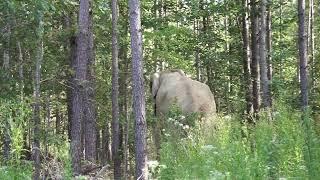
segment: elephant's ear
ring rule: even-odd
[[[156,72],[158,73],[154,73],[152,79],[152,94],[153,98],[157,98],[156,97],[160,84],[160,73]]]

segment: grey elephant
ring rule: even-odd
[[[203,113],[208,115],[212,114],[216,112],[216,107],[213,93],[211,92],[209,87],[205,84],[198,81],[193,80],[185,75],[183,71],[179,69],[175,70],[171,70],[159,72],[153,74],[151,83],[151,88],[154,104],[155,115],[163,115],[168,113],[170,107],[175,103],[181,110],[183,114],[198,112]]]
[[[200,113],[206,116],[205,120],[216,113],[216,106],[213,93],[211,92],[209,87],[205,84],[198,81],[193,80],[185,75],[183,71],[179,69],[154,73],[151,80],[151,90],[153,98],[154,106],[154,114],[161,118],[153,126],[153,130],[155,146],[157,154],[157,159],[161,158],[159,152],[160,146],[160,135],[160,131],[162,127],[161,119],[169,112],[170,108],[174,104],[186,115],[190,113]]]

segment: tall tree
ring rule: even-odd
[[[87,73],[89,53],[88,51],[89,45],[88,36],[89,38],[89,28],[90,24],[89,19],[89,11],[90,5],[89,0],[80,0],[79,16],[78,25],[78,33],[76,39],[76,53],[74,69],[75,73],[73,82],[74,86],[72,90],[72,104],[71,127],[71,147],[72,163],[73,171],[74,175],[79,175],[81,172],[81,137],[82,127],[81,127],[83,115],[82,116],[83,108],[83,94],[85,90],[86,84]]]
[[[259,93],[259,79],[260,75],[259,70],[259,17],[257,1],[255,0],[251,0],[251,43],[252,49],[251,47],[252,52],[251,69],[252,85],[253,109],[256,115],[259,111],[259,102],[260,98]]]
[[[129,142],[129,115],[128,106],[129,102],[128,97],[128,90],[129,84],[128,79],[130,76],[129,64],[128,53],[128,47],[129,45],[127,40],[128,36],[128,4],[124,1],[119,1],[119,19],[122,20],[118,23],[123,27],[121,32],[119,47],[119,57],[120,63],[119,70],[121,73],[119,76],[119,83],[120,81],[119,89],[120,87],[119,93],[120,97],[119,108],[120,117],[124,120],[120,125],[120,129],[123,123],[122,130],[123,128],[123,134],[121,138],[123,139],[123,164],[124,168],[122,177],[127,180],[128,176],[128,160],[129,146],[128,148]]]
[[[260,63],[259,61],[260,69],[261,88],[262,92],[262,107],[265,108],[270,108],[271,106],[270,90],[269,85],[268,71],[267,56],[266,40],[267,26],[267,11],[266,13],[267,0],[261,0],[260,2],[261,14],[260,39],[260,44],[259,48],[260,52]]]
[[[36,5],[37,9],[35,16],[36,21],[38,28],[37,26],[36,35],[37,39],[36,44],[37,48],[36,53],[36,58],[34,82],[34,107],[33,111],[34,129],[34,134],[32,151],[32,155],[34,162],[34,166],[35,166],[34,170],[33,179],[36,180],[40,179],[40,170],[41,166],[40,157],[40,122],[41,124],[40,115],[40,102],[41,104],[40,96],[41,92],[40,91],[41,69],[41,65],[43,58],[43,31],[44,33],[43,24],[43,12],[42,8],[43,4],[40,3],[42,2],[38,2],[37,7]]]
[[[298,41],[299,47],[300,70],[300,81],[301,101],[301,106],[303,111],[305,111],[308,105],[308,89],[307,82],[308,84],[307,69],[307,41],[306,37],[305,20],[305,0],[298,0],[298,27],[299,25],[298,31],[299,37]]]
[[[269,0],[268,0],[267,11],[267,33],[266,37],[267,61],[268,70],[267,75],[268,73],[268,77],[269,83],[272,79],[272,72],[273,74],[272,65],[272,32],[272,24],[271,7],[271,3],[273,3]],[[271,100],[271,106],[272,104],[272,98],[270,98]],[[271,93],[270,91],[270,95],[271,97]]]
[[[315,68],[315,57],[314,59],[315,54],[314,51],[315,53],[314,32],[314,0],[309,0],[309,7],[308,26],[308,51],[310,63],[310,69],[311,87],[311,96],[313,96],[315,91],[315,72],[314,74]]]
[[[112,149],[114,168],[114,179],[121,179],[121,168],[120,147],[120,141],[119,120],[119,104],[118,100],[119,96],[119,82],[118,84],[119,77],[118,56],[118,7],[117,0],[112,0]]]
[[[251,113],[252,114],[253,109],[252,104],[252,87],[250,65],[251,60],[250,59],[250,39],[249,29],[248,14],[248,0],[242,0],[243,11],[242,12],[242,29],[243,49],[243,68],[245,84],[245,89],[246,109],[246,113],[249,118]],[[252,119],[248,118],[249,122]]]
[[[95,162],[96,157],[97,153],[96,145],[97,137],[96,117],[95,96],[95,73],[94,69],[95,61],[94,44],[92,16],[92,11],[89,12],[89,16],[88,39],[88,48],[87,53],[88,51],[87,70],[87,75],[84,92],[84,117],[83,121],[84,121],[83,125],[84,123],[85,153],[85,159],[91,161],[91,162]]]
[[[136,174],[136,178],[142,180],[148,179],[147,158],[146,134],[147,126],[146,122],[145,103],[145,95],[143,73],[142,48],[142,31],[141,27],[140,6],[140,0],[129,0],[130,25],[131,43],[132,65],[132,72],[133,94],[133,107],[135,118],[135,140]]]

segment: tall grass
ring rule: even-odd
[[[263,113],[256,126],[251,129],[241,126],[241,117],[236,116],[232,117],[225,117],[221,116],[215,118],[215,125],[206,130],[205,133],[200,133],[204,129],[197,126],[187,132],[183,125],[179,124],[181,116],[172,114],[170,116],[171,126],[168,121],[165,131],[166,140],[161,143],[161,157],[158,178],[163,179],[276,179],[283,178],[306,179],[313,179],[315,175],[320,173],[320,159],[319,138],[314,132],[314,126],[311,118],[301,119],[300,113],[282,105],[276,105],[277,112],[273,113],[273,121],[269,122]],[[243,132],[249,132],[247,136],[243,137]]]

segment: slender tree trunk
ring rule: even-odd
[[[89,24],[90,26],[89,19],[89,11],[90,5],[89,0],[80,0],[79,17],[79,32],[76,39],[76,53],[75,76],[74,80],[75,86],[72,91],[72,105],[71,128],[71,149],[72,163],[73,171],[74,175],[79,175],[81,172],[81,143],[82,121],[81,123],[83,117],[82,113],[84,108],[83,105],[83,94],[85,90],[87,77],[87,68],[89,55],[87,51],[89,47]]]
[[[227,74],[226,79],[227,81],[225,89],[226,96],[228,100],[227,101],[226,103],[227,109],[228,114],[231,110],[230,99],[229,101],[231,94],[231,88],[232,72],[229,71],[231,71],[230,62],[229,58],[226,59],[227,63]],[[225,15],[224,18],[224,33],[226,40],[224,47],[226,53],[229,54],[230,47],[228,38],[229,34],[229,24],[228,15]],[[225,6],[225,12],[228,12],[228,6],[226,0],[224,0]]]
[[[96,128],[97,130],[96,123],[96,117],[95,94],[95,73],[94,68],[95,62],[94,45],[94,41],[92,25],[92,13],[90,10],[89,14],[89,18],[88,37],[88,46],[87,75],[87,81],[84,93],[84,123],[85,153],[85,159],[91,161],[91,162],[95,162],[97,152],[96,151],[96,133],[97,135]]]
[[[311,96],[313,100],[315,98],[313,98],[315,91],[315,60],[314,55],[315,57],[314,50],[315,52],[314,34],[314,0],[309,0],[309,11],[308,34],[308,51],[310,62],[310,69],[311,87]]]
[[[269,82],[271,82],[273,74],[272,65],[272,58],[271,53],[272,55],[272,24],[271,7],[271,3],[273,3],[269,0],[268,2],[267,9],[267,30],[266,41],[267,55],[267,63],[268,71],[267,69],[268,78]],[[271,100],[271,106],[272,104],[272,98],[270,98]],[[271,91],[270,94],[271,96]]]
[[[248,0],[242,0],[243,9],[242,20],[242,29],[243,49],[243,67],[245,86],[245,90],[246,108],[246,112],[248,119],[249,123],[251,121],[250,114],[252,114],[253,110],[252,99],[252,84],[251,80],[250,61],[251,63],[250,56],[250,50],[249,35],[248,8]]]
[[[119,120],[119,104],[118,100],[119,96],[119,82],[118,84],[119,77],[118,56],[118,32],[117,34],[118,28],[118,7],[117,0],[112,0],[112,151],[113,155],[114,171],[114,179],[121,179],[121,168],[120,147],[120,141]]]
[[[44,120],[45,138],[44,136],[45,141],[44,139],[45,149],[45,158],[49,157],[48,156],[48,148],[49,144],[48,141],[48,137],[50,137],[51,136],[50,131],[51,127],[50,126],[50,118],[51,114],[50,105],[50,94],[47,94],[47,96],[45,104],[45,109],[44,109],[46,112],[46,118]]]
[[[34,108],[33,112],[34,128],[34,135],[32,151],[32,155],[34,162],[34,166],[35,166],[34,170],[33,179],[36,180],[40,179],[40,171],[41,167],[40,156],[40,123],[41,125],[40,116],[40,89],[41,69],[41,65],[43,58],[43,29],[43,25],[42,20],[43,16],[40,12],[39,14],[38,31],[37,38],[38,38],[37,42],[36,61],[35,70],[34,91]]]
[[[112,152],[110,150],[110,134],[109,130],[110,126],[109,127],[109,122],[107,122],[103,128],[102,131],[102,159],[101,157],[102,161],[102,164],[106,165],[107,164],[110,162],[111,162],[112,156]]]
[[[122,31],[120,40],[122,39],[121,43],[120,41],[119,58],[121,61],[120,67],[119,67],[121,74],[119,77],[120,85],[119,84],[120,89],[119,92],[121,103],[119,103],[120,108],[120,112],[122,119],[124,119],[123,123],[120,123],[120,129],[122,129],[122,134],[123,132],[121,139],[123,139],[122,143],[123,142],[123,147],[121,147],[121,150],[123,150],[123,163],[124,167],[123,172],[123,178],[126,179],[128,178],[128,153],[129,123],[128,100],[128,88],[129,84],[128,80],[130,71],[129,68],[128,49],[128,45],[127,41],[123,40],[124,38],[125,40],[128,35],[128,8],[127,6],[119,5],[120,17],[119,19],[122,19],[121,23],[120,21],[122,28],[123,26],[123,31]],[[155,12],[156,14],[156,9],[153,9]]]
[[[253,89],[252,91],[253,97],[253,109],[256,116],[259,111],[259,99],[260,101],[259,92],[259,42],[259,20],[257,2],[256,0],[252,0],[251,3],[252,7],[251,8],[251,23],[252,29],[251,40],[252,50],[251,73]]]
[[[126,87],[124,97],[124,107],[125,107],[124,111],[125,115],[125,126],[124,133],[125,131],[124,138],[125,136],[124,145],[124,178],[127,179],[128,177],[128,168],[129,162],[128,164],[129,158],[128,160],[129,152],[129,147],[128,149],[129,143],[129,126],[130,120],[128,108],[128,92]],[[125,76],[125,80],[127,80],[127,73]],[[126,67],[126,69],[128,69],[128,61]],[[127,82],[128,81],[124,82],[127,83]]]
[[[200,81],[201,77],[201,72],[200,57],[200,53],[199,44],[196,45],[195,54],[195,59],[196,71],[197,81]],[[197,41],[199,41],[199,20],[196,18],[194,21],[194,33],[197,38]]]
[[[301,100],[301,106],[303,111],[306,111],[308,104],[308,89],[307,82],[308,84],[307,71],[307,45],[306,41],[307,41],[306,37],[305,22],[305,0],[298,0],[298,13],[299,37],[298,44],[299,42],[299,48],[300,68],[300,74],[301,82],[300,80]]]
[[[267,55],[266,43],[267,23],[267,11],[266,13],[267,0],[261,0],[260,9],[261,7],[261,21],[260,40],[260,44],[259,48],[260,52],[260,77],[261,81],[262,99],[262,107],[267,109],[271,107],[270,93],[268,75]]]
[[[282,48],[283,44],[283,34],[282,36],[283,28],[282,30],[283,22],[282,18],[283,16],[283,2],[284,1],[280,0],[280,15],[279,19],[280,23],[279,36],[280,36],[279,38],[280,50],[281,48],[280,53],[280,64],[279,68],[280,74],[279,72],[280,78],[282,81],[283,79],[283,68],[282,70],[283,66],[283,49],[282,51],[283,47]]]
[[[75,79],[74,73],[70,73],[68,74],[69,78],[67,80],[67,115],[68,117],[67,132],[69,140],[71,140],[72,115],[73,111],[72,104],[73,96],[75,85],[74,79]],[[71,35],[65,43],[66,55],[66,59],[69,63],[69,67],[74,70],[76,65],[76,39],[75,35]],[[72,25],[72,14],[65,14],[64,17],[64,27],[67,31],[71,31]]]
[[[135,142],[136,172],[136,179],[144,180],[148,178],[147,157],[146,134],[147,126],[146,122],[145,103],[145,95],[143,73],[142,48],[142,31],[141,27],[140,6],[140,1],[136,0],[129,0],[130,24],[131,43],[132,63],[132,71],[133,93],[133,106],[135,118]]]
[[[19,61],[19,74],[20,88],[20,92],[21,100],[23,100],[24,94],[24,81],[23,66],[23,55],[20,41],[18,39],[17,41],[17,45],[19,56],[18,55]]]

